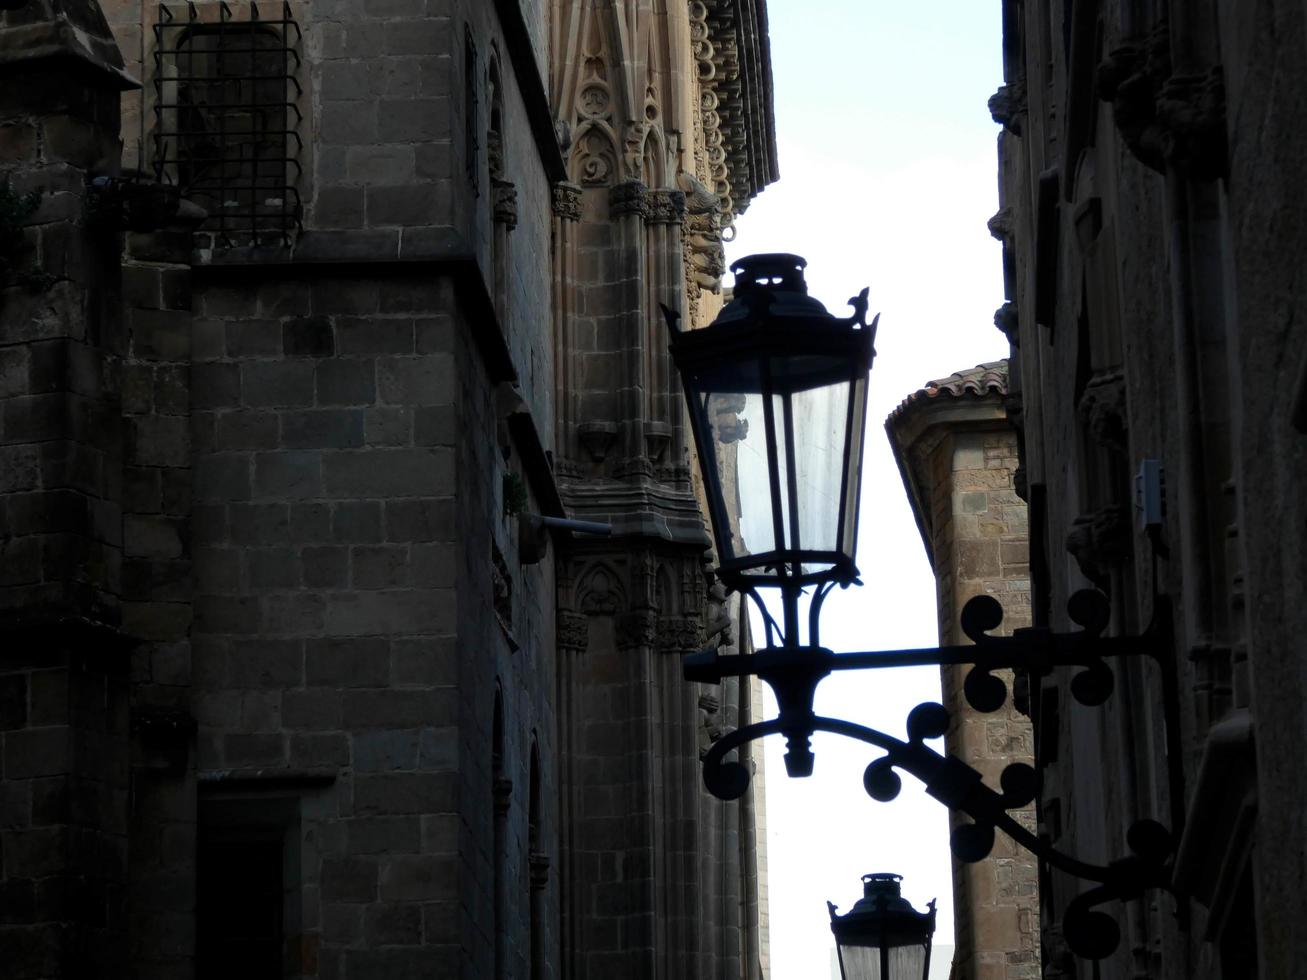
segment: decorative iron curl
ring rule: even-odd
[[[946,733],[951,716],[941,704],[929,702],[916,706],[907,717],[907,741],[849,721],[812,715],[799,724],[779,718],[752,724],[727,734],[711,747],[703,759],[704,786],[718,799],[736,800],[748,790],[752,768],[725,755],[750,742],[770,735],[785,734],[792,745],[821,730],[871,744],[886,754],[867,765],[862,781],[869,796],[881,802],[893,801],[902,789],[901,769],[922,781],[928,794],[951,809],[968,815],[973,820],[954,829],[949,847],[959,860],[972,864],[990,855],[999,829],[1036,857],[1065,873],[1097,885],[1074,899],[1065,915],[1065,937],[1074,954],[1096,960],[1111,954],[1119,945],[1120,931],[1113,918],[1095,907],[1113,899],[1130,900],[1153,888],[1170,890],[1169,861],[1173,850],[1171,834],[1160,824],[1146,820],[1135,823],[1126,836],[1133,855],[1105,865],[1092,864],[1066,854],[1021,825],[1009,812],[1029,805],[1038,794],[1039,774],[1026,763],[1012,763],[1002,771],[999,791],[986,785],[981,774],[956,756],[942,755],[925,743]]]
[[[1040,629],[1019,629],[1010,637],[989,635],[1001,626],[1004,616],[1002,605],[991,595],[976,595],[965,604],[960,617],[963,632],[976,646],[974,665],[964,680],[963,691],[967,701],[975,710],[985,713],[997,711],[1006,703],[1009,691],[1005,681],[992,672],[998,669],[1016,667],[1041,675],[1048,673],[1053,666],[1078,666],[1082,668],[1070,681],[1071,695],[1084,706],[1099,706],[1106,702],[1114,690],[1114,675],[1099,652],[1103,642],[1102,633],[1111,618],[1107,596],[1095,590],[1085,589],[1071,595],[1067,603],[1068,616],[1082,630],[1065,634],[1056,634]],[[1157,631],[1151,624],[1144,637],[1150,637]]]

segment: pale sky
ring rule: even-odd
[[[781,179],[753,202],[728,250],[728,260],[756,252],[787,251],[807,257],[809,290],[836,316],[848,315],[845,300],[870,285],[870,310],[882,313],[871,385],[858,560],[865,585],[831,595],[822,618],[822,642],[838,652],[936,645],[937,641],[933,578],[882,424],[899,401],[931,379],[1006,355],[1006,343],[991,321],[1002,300],[1001,252],[985,225],[997,208],[997,130],[985,104],[1001,83],[1000,6],[997,0],[942,0],[929,4],[884,0],[770,0],[769,10]],[[878,753],[865,745],[829,736],[815,737],[816,775],[792,781],[783,772],[781,739],[768,739],[766,760],[772,980],[826,980],[830,975],[829,899],[845,910],[860,896],[860,874],[881,870],[903,874],[905,895],[921,909],[933,897],[940,899],[936,943],[953,945],[952,903],[946,811],[905,774],[903,794],[891,804],[876,803],[862,791],[861,771]],[[818,690],[818,710],[903,736],[906,714],[917,702],[939,699],[938,671],[924,669],[843,674]]]

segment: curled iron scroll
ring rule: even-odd
[[[1006,703],[1008,691],[1006,682],[992,672],[1008,664],[1013,657],[1004,655],[1014,639],[1022,643],[1023,668],[1034,671],[1045,671],[1051,664],[1046,650],[1041,662],[1041,641],[1078,644],[1084,648],[1070,661],[1083,668],[1070,680],[1071,693],[1080,704],[1095,707],[1106,702],[1114,688],[1114,675],[1102,657],[1091,652],[1093,642],[1099,638],[1111,619],[1107,597],[1095,590],[1085,589],[1071,595],[1067,604],[1068,617],[1082,630],[1058,637],[1036,630],[1019,630],[1014,638],[990,635],[1003,623],[1004,611],[998,600],[987,594],[973,596],[964,606],[960,617],[963,633],[978,646],[977,661],[964,680],[964,696],[975,710],[986,713],[997,711]]]

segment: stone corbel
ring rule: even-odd
[[[494,223],[506,226],[506,230],[511,232],[516,228],[518,221],[517,192],[514,184],[510,181],[499,178],[492,178],[492,204]]]
[[[992,237],[1004,245],[1008,245],[1013,236],[1012,219],[1012,212],[1010,207],[1004,207],[994,214],[987,223],[987,227]]]
[[[602,462],[606,459],[617,434],[617,423],[609,421],[594,421],[580,423],[577,428],[579,441],[592,460],[597,463]]]
[[[1007,339],[1012,346],[1019,347],[1019,321],[1017,308],[1015,303],[1010,301],[1004,303],[995,313],[993,318],[995,326]]]
[[[644,424],[644,436],[647,454],[651,462],[656,463],[662,462],[670,445],[672,434],[672,428],[669,423],[652,420],[647,420]]]
[[[1113,505],[1080,516],[1074,521],[1066,539],[1066,549],[1074,558],[1081,571],[1096,587],[1105,592],[1109,591],[1112,568],[1127,559],[1130,549],[1130,516],[1125,508]]]
[[[1125,455],[1128,449],[1124,377],[1119,371],[1096,372],[1088,382],[1077,407],[1080,416],[1091,437],[1099,444],[1108,449]]]
[[[1222,69],[1218,65],[1201,74],[1173,75],[1163,85],[1156,101],[1157,118],[1166,133],[1165,156],[1182,174],[1197,180],[1218,180],[1228,174],[1228,149],[1225,110],[1225,89]]]
[[[1219,66],[1200,73],[1172,74],[1169,53],[1170,40],[1167,24],[1163,21],[1144,41],[1132,41],[1112,51],[1098,68],[1099,97],[1112,103],[1115,122],[1131,152],[1145,165],[1162,174],[1169,164],[1186,177],[1202,180],[1219,179],[1227,174],[1228,164],[1223,73]]]
[[[1001,86],[988,101],[988,107],[994,121],[1002,125],[1005,130],[1019,137],[1023,135],[1023,118],[1027,112],[1026,82],[1023,76],[1012,82]]]

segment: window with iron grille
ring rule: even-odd
[[[217,245],[289,245],[300,224],[300,138],[299,29],[286,2],[280,5],[280,17],[268,18],[254,2],[238,10],[224,2],[199,8],[191,2],[183,9],[161,3],[155,25],[154,84],[155,107],[154,164],[157,179],[178,184],[183,195],[205,209],[209,215],[201,230],[212,233]]]

